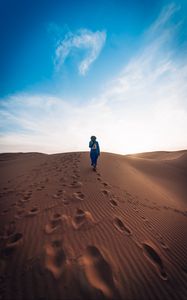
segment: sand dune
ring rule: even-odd
[[[37,153],[8,153],[0,154],[0,168],[1,172],[0,191],[0,247],[1,251],[0,262],[0,298],[9,300],[16,299],[92,299],[126,299],[130,300],[143,299],[187,299],[187,187],[186,183],[187,173],[187,150],[171,152],[155,152],[130,155],[126,156],[108,153],[101,154],[97,171],[93,172],[90,165],[88,152],[79,152],[49,155]]]

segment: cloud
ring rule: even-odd
[[[56,49],[54,62],[55,64],[56,70],[59,71],[64,63],[67,57],[71,54],[73,49],[77,49],[81,51],[86,50],[85,58],[80,62],[78,67],[80,75],[85,75],[89,69],[92,63],[96,60],[100,53],[105,43],[106,39],[106,32],[104,31],[99,31],[93,32],[89,30],[85,29],[81,29],[74,34],[70,32],[68,32],[63,40],[59,42],[59,43]]]
[[[0,112],[2,128],[10,128],[6,132],[2,130],[0,141],[0,151],[38,151],[50,153],[88,150],[88,139],[93,134],[98,136],[102,151],[107,151],[121,154],[157,150],[173,150],[187,148],[187,112],[187,104],[186,100],[187,90],[186,80],[187,76],[187,58],[178,54],[179,49],[169,48],[168,44],[175,38],[178,28],[172,25],[171,18],[178,10],[173,7],[171,12],[171,7],[167,6],[149,30],[143,35],[144,46],[129,62],[115,78],[105,86],[101,94],[96,98],[92,97],[85,103],[69,102],[65,99],[47,95],[21,94],[10,96],[1,102]],[[152,38],[153,31],[154,27],[154,38]]]
[[[164,7],[159,16],[149,29],[149,34],[153,35],[154,33],[158,34],[159,30],[162,30],[164,26],[166,30],[167,25],[170,25],[170,20],[171,22],[172,17],[174,17],[177,12],[180,11],[181,8],[178,4],[178,6],[174,3],[169,4],[169,5]]]

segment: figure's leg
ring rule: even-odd
[[[92,167],[94,164],[94,153],[92,152],[90,152],[91,164]]]
[[[96,169],[97,163],[97,159],[98,157],[96,153],[95,152],[94,158],[94,162],[93,165],[95,171]]]

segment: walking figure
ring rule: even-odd
[[[90,152],[91,164],[93,166],[93,170],[96,171],[97,161],[98,158],[100,154],[100,150],[98,141],[96,141],[96,137],[95,136],[91,136],[91,139],[89,143]]]

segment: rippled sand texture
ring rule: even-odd
[[[90,164],[88,152],[56,154],[50,155],[35,153],[24,153],[0,154],[0,252],[0,298],[9,300],[16,299],[24,300],[45,299],[51,300],[56,299],[92,299],[126,299],[131,300],[148,299],[152,300],[165,299],[179,300],[187,299],[187,151],[177,151],[175,152],[156,152],[122,156],[108,153],[101,153],[97,171],[93,172]]]

